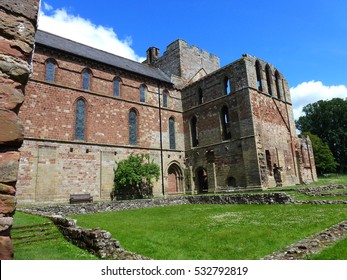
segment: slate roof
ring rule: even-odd
[[[119,68],[152,78],[165,82],[171,83],[171,79],[164,72],[157,68],[151,67],[145,64],[139,63],[116,55],[97,49],[88,46],[53,34],[41,30],[37,30],[35,38],[37,44],[40,44],[52,48],[76,55]]]

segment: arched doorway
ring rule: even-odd
[[[201,167],[196,170],[196,182],[198,189],[198,193],[204,193],[208,192],[208,182],[207,171],[203,168]]]
[[[236,180],[234,177],[231,176],[227,178],[226,183],[227,187],[233,187],[233,188],[237,187]]]
[[[182,185],[183,179],[182,171],[178,164],[177,163],[173,163],[169,166],[168,171],[168,188],[167,190],[168,194],[173,194],[182,193],[183,191]]]

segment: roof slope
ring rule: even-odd
[[[162,71],[160,69],[151,67],[145,64],[139,63],[116,55],[97,49],[88,46],[53,34],[40,30],[38,30],[35,37],[36,43],[52,48],[60,50],[76,55],[119,68],[149,77],[165,82],[171,83],[171,78]]]

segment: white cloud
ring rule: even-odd
[[[69,14],[64,8],[60,9],[55,9],[45,2],[39,14],[38,25],[38,29],[49,32],[62,37],[111,53],[133,60],[141,62],[146,58],[138,56],[131,47],[132,41],[130,37],[123,39],[124,40],[119,39],[113,28],[105,27],[100,25],[96,25],[88,19],[83,18],[78,15]]]
[[[48,11],[50,11],[54,8],[52,6],[45,2],[42,4],[44,5],[44,9]]]
[[[302,114],[303,116],[302,109],[307,104],[316,102],[320,100],[329,100],[335,98],[347,98],[347,88],[345,85],[329,86],[324,85],[321,81],[310,81],[308,82],[304,82],[290,89],[291,93],[294,114],[294,118],[298,119]]]

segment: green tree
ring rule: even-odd
[[[300,117],[296,123],[298,129],[302,132],[310,132],[322,139],[323,142],[327,143],[331,151],[339,166],[339,170],[341,173],[347,171],[347,98],[346,100],[339,98],[334,98],[334,99],[326,101],[321,100],[317,102],[307,105],[302,109],[305,115]]]
[[[318,136],[309,132],[307,133],[302,133],[305,135],[309,137],[311,141],[314,155],[317,172],[317,173],[322,175],[326,173],[330,173],[335,172],[338,165],[327,143],[324,143]]]
[[[127,159],[119,162],[117,167],[114,173],[115,174],[114,181],[114,196],[118,199],[127,199],[148,198],[153,196],[153,187],[152,180],[154,179],[158,180],[160,175],[160,169],[158,165],[150,161],[149,155],[139,154],[135,155],[131,154]]]

